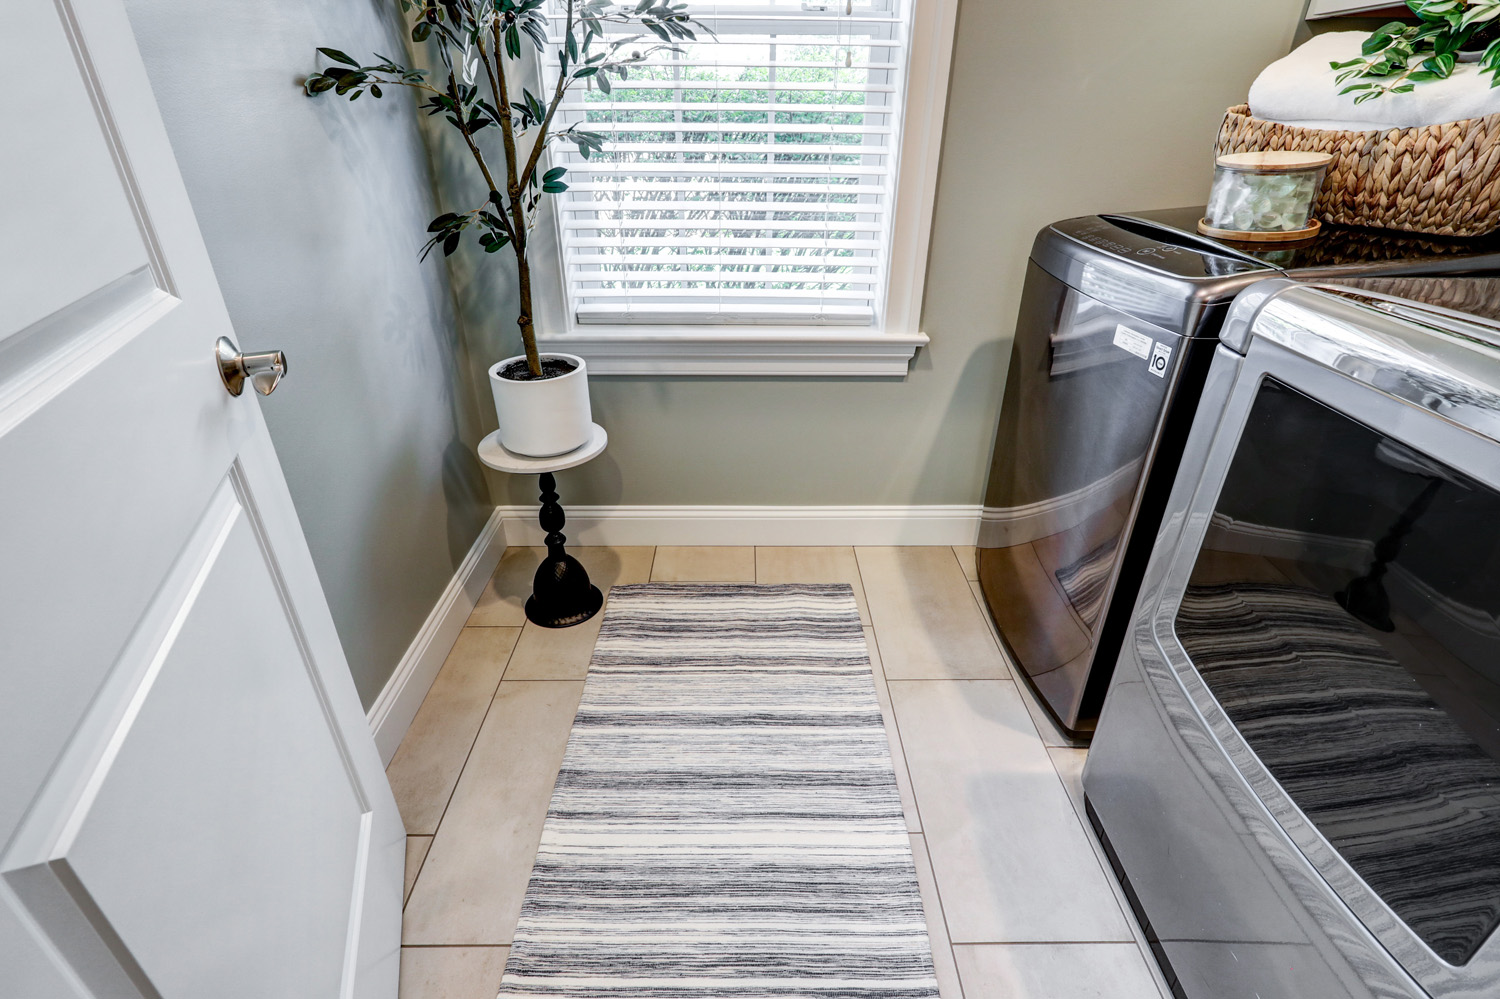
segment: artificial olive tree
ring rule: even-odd
[[[533,321],[528,240],[542,196],[565,192],[566,167],[556,166],[539,173],[546,148],[555,141],[571,142],[585,159],[602,148],[604,136],[577,127],[554,128],[554,117],[570,88],[590,84],[609,94],[611,74],[625,80],[630,67],[661,51],[680,51],[673,43],[696,38],[685,3],[649,0],[630,5],[601,0],[398,0],[410,22],[411,41],[436,49],[438,70],[416,69],[376,53],[374,64],[364,65],[337,48],[318,48],[333,64],[304,81],[309,96],[331,92],[354,101],[366,93],[379,100],[389,87],[410,87],[425,98],[421,106],[431,115],[440,115],[461,134],[489,194],[484,203],[464,212],[444,212],[431,222],[422,258],[439,245],[446,256],[456,250],[466,229],[477,233],[479,245],[492,254],[509,245],[516,259],[520,310],[517,320],[531,377],[542,377]],[[559,73],[550,95],[539,96],[515,81],[522,76],[523,35],[542,60],[553,45]],[[504,170],[497,173],[476,137],[492,127],[500,134]],[[640,27],[643,33],[605,38],[609,26]],[[556,4],[552,28],[560,33],[549,41],[547,3]]]

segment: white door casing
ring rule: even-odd
[[[26,0],[4,4],[11,94],[0,105],[0,994],[17,999],[142,996],[163,999],[393,998],[396,992],[404,834],[254,393],[231,398],[219,380],[212,348],[231,327],[120,0]],[[282,391],[297,391],[295,367]]]

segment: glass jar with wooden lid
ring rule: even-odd
[[[1310,238],[1318,232],[1321,223],[1312,217],[1313,206],[1332,156],[1324,153],[1280,150],[1235,153],[1218,156],[1206,217],[1198,223],[1199,232],[1220,238],[1248,241],[1286,241]]]

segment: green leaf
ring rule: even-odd
[[[369,89],[372,96],[378,99],[382,98],[383,94],[378,84],[372,84]]]
[[[521,25],[523,31],[532,39],[534,46],[538,52],[545,51],[546,41],[545,33],[536,19],[529,19]]]
[[[611,85],[606,74],[601,73],[596,78],[601,92],[607,95],[611,93]]]
[[[329,58],[349,66],[358,67],[359,63],[347,54],[339,50],[325,47],[320,47],[316,50]]]
[[[461,239],[461,232],[455,231],[448,234],[443,241],[443,251],[445,256],[451,255],[457,248]]]
[[[558,180],[564,176],[567,172],[567,167],[554,167],[546,171],[543,177],[544,182],[550,182]]]
[[[414,25],[411,32],[411,37],[414,42],[425,42],[430,36],[432,31],[432,27],[427,21],[421,21]]]
[[[310,95],[326,92],[335,86],[336,81],[328,76],[320,75],[315,75],[308,78],[304,85],[306,92]]]
[[[452,223],[458,220],[458,216],[453,213],[443,213],[433,220],[429,225],[427,229],[428,232],[439,232],[444,230],[449,227]]]
[[[542,190],[544,193],[555,194],[562,193],[568,190],[568,185],[559,181],[553,181],[542,184]]]
[[[1478,3],[1471,6],[1469,10],[1465,12],[1459,23],[1459,28],[1466,28],[1474,24],[1491,21],[1500,15],[1500,3],[1486,5],[1482,3]]]

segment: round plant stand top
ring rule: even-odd
[[[606,430],[597,424],[591,424],[590,438],[585,444],[575,450],[554,456],[538,458],[517,454],[506,449],[499,443],[499,431],[493,432],[482,440],[477,449],[479,458],[485,465],[500,471],[517,474],[536,474],[554,472],[580,465],[594,458],[604,450],[608,440]]]

